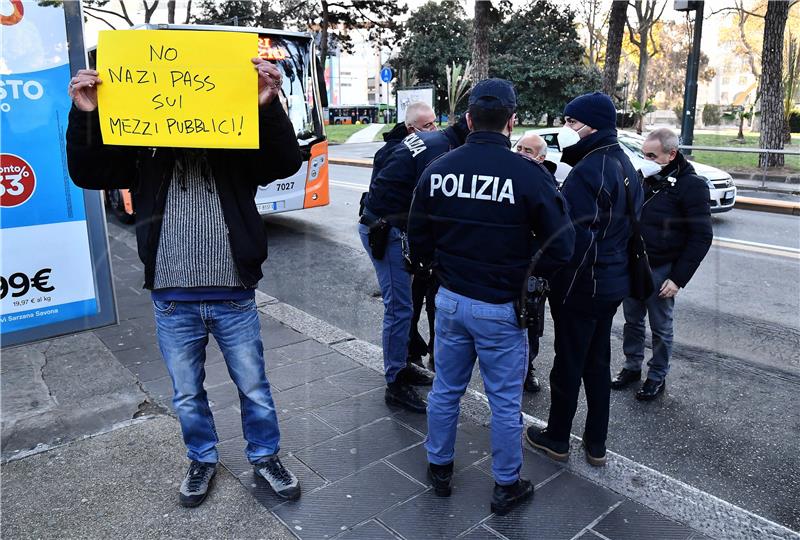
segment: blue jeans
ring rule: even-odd
[[[453,462],[460,402],[470,380],[474,364],[477,356],[491,411],[492,470],[496,483],[509,486],[518,480],[523,458],[521,438],[523,427],[521,408],[523,385],[528,358],[528,343],[526,331],[519,328],[512,303],[491,304],[472,299],[441,287],[435,299],[436,308],[434,354],[436,361],[436,375],[428,400],[428,434],[425,445],[430,463],[441,465]]]
[[[388,244],[383,258],[379,260],[373,259],[368,240],[368,226],[359,223],[359,233],[362,243],[374,266],[381,291],[384,307],[382,340],[385,376],[387,383],[393,382],[399,371],[406,366],[411,321],[413,313],[411,275],[406,271],[402,256],[401,231],[395,227],[390,228]]]
[[[653,268],[655,291],[647,300],[643,301],[632,298],[626,298],[623,303],[623,308],[626,322],[624,326],[623,339],[623,349],[626,359],[624,367],[629,370],[640,371],[644,360],[645,338],[645,316],[647,315],[652,333],[652,357],[648,362],[649,371],[647,377],[659,382],[665,379],[669,371],[669,361],[671,356],[673,341],[673,323],[674,297],[665,299],[659,298],[658,293],[662,284],[667,278],[671,269],[671,264]]]
[[[239,392],[243,432],[248,444],[246,450],[247,457],[252,464],[263,457],[278,454],[280,437],[277,416],[266,376],[258,313],[253,299],[244,301],[153,302],[159,346],[173,383],[173,406],[180,422],[189,459],[204,462],[218,462],[217,445],[218,439],[213,418],[203,384],[205,377],[204,365],[209,333],[214,336],[223,354],[229,373]]]

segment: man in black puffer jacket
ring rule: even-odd
[[[622,300],[629,294],[630,281],[628,269],[627,245],[631,234],[631,213],[640,213],[643,196],[638,174],[618,143],[616,128],[616,110],[608,95],[596,92],[574,98],[564,109],[565,124],[558,135],[559,145],[563,148],[562,161],[573,167],[562,186],[561,192],[568,205],[576,235],[575,249],[571,262],[551,280],[550,306],[554,322],[554,364],[550,375],[551,403],[547,428],[540,430],[530,426],[525,435],[531,445],[559,461],[568,460],[570,434],[582,380],[587,400],[587,413],[583,439],[587,461],[594,466],[605,465],[610,395],[610,335],[613,317]],[[627,208],[626,185],[630,191],[634,208]]]
[[[645,200],[641,221],[642,233],[653,272],[655,291],[651,297],[644,301],[626,297],[623,304],[626,322],[623,347],[626,359],[624,367],[612,381],[612,388],[621,389],[640,380],[644,351],[645,332],[644,319],[648,316],[652,333],[653,351],[646,380],[635,396],[640,400],[652,400],[664,391],[673,339],[673,313],[675,296],[681,288],[685,287],[698,268],[710,247],[713,236],[710,214],[709,191],[706,183],[678,150],[678,138],[670,129],[662,128],[649,133],[642,150],[649,164],[642,169],[645,176]]]

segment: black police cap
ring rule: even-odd
[[[472,90],[469,99],[469,105],[489,109],[497,109],[501,108],[510,109],[516,109],[517,102],[515,92],[512,84],[507,80],[496,78],[491,78],[480,81],[476,84]]]

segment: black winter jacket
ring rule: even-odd
[[[650,263],[652,267],[673,264],[668,277],[679,287],[685,287],[696,271],[709,249],[713,238],[709,200],[709,190],[704,180],[697,175],[693,167],[679,152],[675,159],[656,176],[645,179],[645,200],[642,212],[641,225]]]
[[[290,176],[300,168],[302,159],[293,126],[277,99],[267,107],[259,110],[259,150],[209,149],[208,159],[220,199],[234,261],[243,287],[253,288],[263,276],[261,266],[267,257],[267,241],[265,228],[254,201],[258,186]],[[76,185],[85,189],[131,189],[137,213],[136,232],[139,256],[145,267],[144,288],[153,288],[156,257],[167,194],[173,171],[177,149],[106,145],[102,143],[98,111],[86,113],[74,107],[70,110],[66,141],[69,172]]]
[[[627,244],[632,230],[627,207],[623,176],[628,178],[635,211],[639,215],[643,198],[643,193],[638,174],[619,145],[615,128],[597,131],[563,150],[562,161],[573,167],[561,187],[561,192],[568,205],[575,229],[575,249],[572,259],[564,271],[560,272],[552,284],[551,299],[565,300],[568,295],[606,300],[621,300],[629,294],[630,279],[628,268]]]

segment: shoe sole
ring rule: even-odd
[[[641,382],[641,378],[634,381],[630,381],[625,383],[616,383],[612,382],[611,385],[611,389],[616,390],[623,390],[636,383]]]
[[[419,409],[411,406],[406,403],[388,395],[385,396],[385,401],[387,404],[396,406],[408,411],[420,414],[426,414],[427,409],[425,408]]]
[[[514,502],[507,506],[498,506],[493,501],[490,505],[491,512],[499,516],[503,516],[507,514],[527,500],[533,497],[534,491],[533,485],[531,485],[528,491],[515,500]]]
[[[206,497],[207,499],[208,491],[202,498],[195,502],[190,501],[186,501],[182,499],[179,500],[179,502],[182,507],[189,508],[194,508],[199,506],[205,501]]]
[[[603,456],[602,458],[597,458],[592,456],[584,449],[586,460],[591,466],[596,467],[602,467],[606,465],[607,461],[607,456]]]
[[[538,450],[542,451],[550,458],[556,461],[561,462],[567,462],[569,457],[569,453],[560,453],[556,452],[545,446],[536,443],[530,439],[526,430],[525,435],[526,441],[534,448]]]

